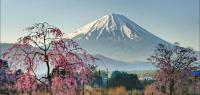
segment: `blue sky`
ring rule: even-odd
[[[180,42],[184,46],[188,47],[188,46],[192,47],[197,50],[199,50],[199,0],[1,0],[1,42],[15,42],[17,38],[22,37],[20,36],[26,35],[26,31],[22,30],[29,26],[38,22],[47,22],[56,26],[60,28],[63,32],[68,33],[73,31],[96,19],[108,14],[113,13],[121,14],[127,17],[135,22],[150,32],[163,39],[172,43],[176,42]]]

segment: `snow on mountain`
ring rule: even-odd
[[[152,53],[155,48],[155,46],[159,43],[170,44],[149,32],[132,21],[126,17],[122,15],[116,14],[108,14],[110,15],[103,16],[103,17],[92,22],[67,35],[66,34],[66,38],[74,39],[74,40],[78,41],[81,46],[88,51],[93,54],[100,54],[107,57],[117,60],[125,61],[126,62],[143,61]]]
[[[81,28],[74,32],[67,35],[68,38],[73,39],[75,38],[78,39],[94,40],[103,39],[105,40],[105,38],[108,40],[128,40],[126,39],[133,40],[142,39],[142,37],[145,37],[150,35],[151,34],[145,31],[147,30],[145,30],[139,26],[138,25],[127,18],[125,16],[116,14],[109,14],[111,15],[106,15],[101,18],[90,23]]]

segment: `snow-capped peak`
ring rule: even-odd
[[[71,33],[67,35],[67,38],[73,39],[77,39],[96,40],[100,39],[117,40],[126,40],[124,39],[134,40],[132,39],[137,40],[142,39],[148,32],[130,20],[124,16],[119,14],[115,14],[111,13],[113,14],[106,15],[101,18],[90,23],[81,28],[80,28],[74,32]]]
[[[162,43],[167,44],[169,43],[165,41],[147,31],[126,17],[122,15],[116,14],[108,14],[110,15],[106,15],[101,18],[96,20],[73,32],[67,35],[67,38],[73,39],[79,43],[81,47],[85,48],[89,52],[92,54],[100,54],[113,59],[127,62],[142,61],[150,55],[157,45],[157,44]]]

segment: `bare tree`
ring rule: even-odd
[[[153,64],[157,67],[157,71],[155,77],[156,82],[157,86],[160,91],[169,95],[175,95],[175,85],[179,86],[178,85],[178,81],[184,78],[190,77],[192,73],[192,70],[195,70],[196,68],[193,63],[193,62],[197,60],[197,56],[196,56],[194,51],[190,48],[186,48],[182,47],[177,44],[175,44],[172,46],[168,46],[163,44],[159,44],[156,49],[153,55],[148,58],[148,61]]]

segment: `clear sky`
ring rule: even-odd
[[[11,43],[16,41],[16,39],[26,34],[26,31],[23,31],[26,27],[38,22],[47,22],[56,26],[60,28],[63,32],[68,33],[73,31],[83,26],[89,22],[97,19],[105,15],[112,13],[122,14],[132,20],[136,23],[150,32],[163,39],[172,43],[176,42],[180,42],[182,46],[191,47],[195,49],[195,50],[199,50],[199,6],[200,0],[1,0],[1,42],[7,42]]]

